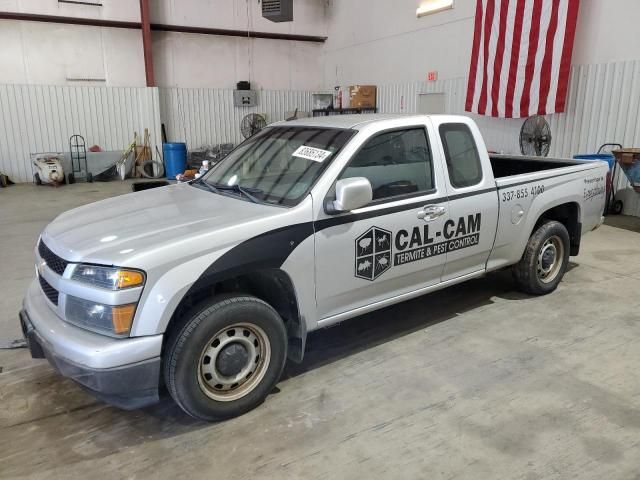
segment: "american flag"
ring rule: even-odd
[[[539,114],[559,113],[564,111],[579,4],[579,0],[477,0],[475,19],[475,28],[465,110],[471,112],[495,117],[518,118]]]

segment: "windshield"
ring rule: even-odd
[[[248,193],[256,199],[265,203],[288,206],[296,205],[309,191],[322,172],[356,131],[351,130],[311,127],[280,126],[264,129],[241,144],[202,178],[207,184],[224,192],[232,192],[239,195]]]

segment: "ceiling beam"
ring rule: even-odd
[[[140,0],[141,19],[141,23],[143,46],[143,51],[145,67],[146,85],[148,87],[155,87],[154,70],[153,64],[152,47],[150,24],[150,19],[149,0]]]
[[[48,15],[20,13],[14,12],[0,12],[0,20],[17,20],[37,22],[79,25],[95,26],[116,28],[135,29],[140,29],[142,25],[138,22],[132,22],[96,19]]]
[[[155,31],[176,32],[196,34],[242,37],[284,40],[313,42],[324,43],[328,37],[278,33],[227,29],[172,25],[152,23],[151,30]]]
[[[149,25],[151,31],[178,32],[183,33],[254,38],[296,41],[322,43],[326,41],[327,37],[293,34],[249,31],[245,30],[225,29],[151,23]],[[60,16],[10,12],[0,12],[0,20],[15,20],[51,23],[105,27],[109,28],[142,29],[142,24],[138,22],[133,22]]]

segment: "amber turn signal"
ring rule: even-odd
[[[127,304],[129,305],[112,306],[112,320],[114,333],[120,335],[128,333],[130,331],[136,307],[136,304]]]
[[[144,276],[141,272],[137,271],[127,270],[118,270],[117,275],[117,288],[120,289],[138,286],[142,285],[144,282]]]

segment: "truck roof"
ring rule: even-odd
[[[273,126],[309,126],[331,128],[358,129],[358,128],[376,121],[386,120],[414,118],[424,118],[429,116],[427,115],[403,114],[350,114],[346,115],[334,115],[302,118],[289,121],[282,121],[271,124]]]

